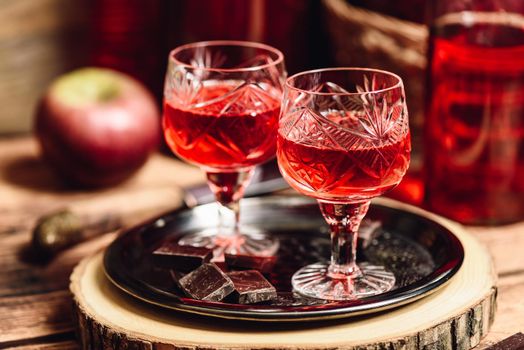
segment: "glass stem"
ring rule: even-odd
[[[328,271],[328,275],[333,278],[360,277],[361,273],[356,263],[356,259],[358,231],[361,222],[368,210],[370,201],[345,204],[319,201],[319,205],[322,213],[330,228],[331,236],[331,262]]]
[[[224,204],[218,202],[219,205],[218,210],[219,219],[218,224],[218,231],[222,234],[226,234],[230,233],[237,234],[239,233],[239,221],[240,215],[239,200],[237,200]],[[233,230],[228,230],[228,222],[231,222],[230,218],[233,214],[234,218]]]
[[[239,201],[243,196],[245,189],[253,174],[255,168],[249,168],[231,172],[215,171],[206,171],[208,183],[219,205],[219,232],[224,235],[239,233],[239,226],[240,212]],[[226,218],[233,216],[233,230],[229,229],[227,223],[232,221]]]

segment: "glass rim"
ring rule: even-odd
[[[285,82],[285,87],[289,89],[312,95],[325,96],[347,96],[386,92],[392,90],[403,87],[403,82],[400,76],[392,72],[380,69],[360,67],[330,67],[304,71],[295,74],[287,78]],[[398,81],[390,87],[362,92],[324,92],[302,89],[292,85],[291,81],[298,77],[316,73],[329,72],[334,72],[337,71],[361,71],[378,73],[394,77]]]
[[[257,42],[236,40],[210,40],[206,41],[202,41],[194,42],[178,46],[169,52],[169,60],[171,60],[178,65],[187,68],[213,72],[244,72],[255,71],[271,67],[283,63],[284,59],[284,54],[278,49],[269,45]],[[202,67],[198,67],[181,61],[175,57],[179,53],[190,48],[203,47],[207,46],[232,46],[263,49],[277,55],[277,59],[265,64],[251,67],[235,68],[224,68]]]

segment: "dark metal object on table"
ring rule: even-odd
[[[122,226],[122,220],[118,215],[108,214],[101,217],[94,217],[77,213],[66,209],[43,216],[39,219],[33,231],[32,240],[32,246],[37,252],[50,257],[67,248],[81,242],[108,232],[114,231]]]
[[[258,227],[276,236],[281,243],[275,268],[265,276],[277,288],[278,298],[266,305],[242,306],[230,303],[208,303],[185,298],[174,285],[168,271],[154,268],[148,259],[153,248],[165,240],[175,240],[185,234],[204,229],[214,224],[215,206],[210,204],[190,209],[178,210],[127,231],[113,242],[106,251],[104,261],[105,273],[119,288],[140,299],[170,309],[213,316],[261,321],[305,321],[353,316],[380,311],[414,301],[434,291],[450,279],[460,267],[464,256],[462,245],[449,230],[437,223],[415,214],[388,207],[375,205],[370,208],[369,218],[382,222],[382,227],[362,250],[360,261],[378,262],[390,268],[397,280],[393,291],[356,301],[338,302],[328,302],[302,297],[293,292],[290,283],[291,276],[297,269],[305,264],[329,258],[329,236],[316,202],[302,197],[272,197],[246,199],[242,202],[243,223]]]
[[[33,231],[32,245],[36,252],[51,257],[67,248],[87,240],[121,228],[125,226],[126,218],[117,211],[98,217],[67,209],[63,209],[46,215],[39,219]],[[289,187],[280,175],[275,161],[271,161],[257,168],[253,180],[246,190],[244,197],[251,197],[269,194]],[[187,207],[213,202],[214,196],[206,183],[186,189],[184,201]],[[125,214],[132,215],[132,213]]]

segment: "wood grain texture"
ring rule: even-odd
[[[48,294],[53,299],[54,315],[69,315],[72,301],[69,293],[65,293],[71,269],[79,260],[103,248],[112,240],[114,233],[72,248],[46,264],[33,263],[24,253],[30,239],[31,230],[37,218],[44,213],[70,204],[89,205],[91,199],[105,201],[109,196],[130,193],[161,193],[164,189],[188,186],[204,181],[202,174],[196,169],[162,155],[154,156],[135,177],[121,186],[101,191],[89,192],[68,188],[62,184],[39,158],[37,145],[31,137],[0,138],[0,304],[7,306],[21,298],[28,304],[34,303],[44,305]],[[524,263],[522,251],[524,251],[524,221],[513,225],[485,228],[468,228],[490,251],[499,274],[497,311],[494,324],[486,337],[481,341],[477,349],[482,349],[515,333],[524,330],[524,303],[521,298],[524,293]],[[43,349],[76,349],[71,324],[49,316],[51,311],[39,307],[34,310],[32,319],[10,308],[4,310],[9,313],[0,315],[10,320],[9,342],[0,341],[0,348]],[[35,338],[28,334],[28,329],[43,337]],[[23,308],[25,304],[16,304]],[[43,321],[34,322],[37,318]]]
[[[12,350],[76,350],[80,348],[77,342],[73,340],[66,340],[64,341],[59,341],[43,342],[39,343],[39,342],[33,344],[17,346],[15,347],[11,347]]]
[[[491,227],[468,227],[468,231],[474,234],[477,238],[483,242],[490,252],[493,257],[496,268],[500,276],[524,273],[524,254],[521,253],[524,246],[524,223],[516,223],[514,224],[499,226],[495,228]]]
[[[522,254],[524,247],[524,222],[508,225],[493,227],[468,227],[468,231],[478,238],[487,248],[493,258],[495,267],[498,273],[498,305],[495,320],[490,332],[478,347],[479,350],[484,349],[516,333],[524,331],[524,302],[522,297],[524,294],[524,254]]]
[[[524,290],[524,274],[520,273],[512,276],[503,277],[499,279],[498,288],[498,303],[495,321],[491,329],[487,336],[479,346],[479,349],[484,349],[514,334],[524,330],[524,304],[523,300]]]
[[[489,255],[472,237],[456,225],[421,211],[415,210],[436,220],[453,230],[464,246],[467,253],[462,268],[450,282],[434,294],[406,306],[368,317],[332,321],[285,324],[274,322],[261,324],[232,320],[216,320],[165,310],[140,302],[124,294],[105,277],[102,270],[102,253],[83,260],[73,273],[70,286],[75,302],[76,318],[80,331],[83,349],[102,346],[114,349],[124,349],[131,346],[142,349],[160,347],[168,349],[394,349],[469,349],[477,345],[488,332],[494,318],[496,294],[495,275]],[[382,203],[407,209],[408,207],[389,200],[381,200]]]
[[[70,313],[66,311],[70,304],[69,294],[66,290],[59,291],[35,295],[19,297],[5,297],[0,299],[0,344],[12,342],[20,338],[26,339],[37,338],[51,334],[62,333],[69,332],[73,330]],[[22,328],[18,327],[21,323],[25,326]]]
[[[182,199],[181,188],[203,182],[204,177],[199,170],[164,155],[155,154],[133,178],[119,186],[95,191],[88,191],[65,186],[39,157],[37,143],[30,137],[0,139],[0,348],[22,344],[27,345],[29,341],[40,342],[42,338],[67,333],[72,340],[71,298],[67,288],[71,271],[82,258],[98,251],[112,241],[116,233],[112,232],[69,249],[52,260],[43,260],[30,249],[31,231],[40,215],[65,207],[70,207],[93,214],[114,210],[131,214],[132,218],[126,225],[131,225],[167,210],[180,206]]]
[[[87,34],[89,11],[89,1],[83,0],[70,1],[66,0],[0,0],[0,7],[0,68],[0,103],[3,107],[0,111],[0,133],[26,132],[30,130],[36,104],[48,84],[58,75],[88,62],[88,51]]]
[[[111,236],[94,240],[87,244],[82,244],[69,250],[52,261],[42,261],[30,248],[31,232],[38,218],[42,215],[64,207],[70,207],[93,215],[111,212],[123,213],[132,218],[126,222],[127,226],[133,225],[152,216],[181,205],[183,195],[181,187],[203,182],[203,176],[199,170],[164,155],[154,155],[140,171],[127,182],[119,186],[95,191],[87,191],[66,187],[38,156],[38,147],[31,138],[0,140],[0,214],[2,218],[0,224],[0,268],[0,296],[20,295],[65,289],[71,269],[82,257],[103,247],[111,240]]]

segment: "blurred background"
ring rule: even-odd
[[[428,30],[424,24],[425,0],[405,0],[401,2],[382,0],[194,0],[188,1],[142,0],[1,0],[0,19],[4,24],[0,30],[0,123],[0,135],[30,133],[38,100],[52,80],[64,73],[85,65],[107,67],[127,73],[143,82],[160,102],[168,52],[180,44],[201,40],[230,39],[258,41],[277,47],[284,53],[289,74],[304,70],[337,65],[374,67],[394,71],[405,80],[414,148],[411,174],[417,173],[420,166],[423,91],[426,62],[425,51]],[[410,196],[421,197],[420,191],[416,190]]]
[[[128,73],[145,83],[160,98],[168,52],[178,45],[198,40],[231,39],[259,41],[275,46],[284,52],[289,73],[333,65],[362,65],[392,70],[408,80],[410,110],[413,120],[418,122],[420,109],[427,30],[423,23],[424,0],[406,0],[401,3],[383,0],[364,1],[360,0],[203,0],[181,1],[157,0],[75,0],[1,0],[0,19],[3,25],[0,31],[0,94],[0,134],[29,133],[36,104],[47,85],[60,74],[85,65],[109,67]]]
[[[137,78],[154,94],[159,107],[169,51],[181,44],[202,40],[231,39],[263,42],[276,47],[284,53],[289,74],[308,69],[332,66],[363,66],[389,70],[401,76],[406,89],[413,149],[410,170],[399,187],[389,194],[393,197],[416,204],[422,204],[425,194],[424,181],[435,179],[431,196],[438,195],[451,178],[457,185],[441,204],[429,208],[459,220],[452,202],[465,201],[469,217],[476,215],[472,202],[483,202],[487,212],[481,216],[499,218],[509,211],[515,213],[501,221],[524,218],[524,187],[519,179],[524,170],[522,85],[524,64],[520,59],[523,46],[524,1],[518,0],[429,1],[423,0],[195,0],[188,1],[142,0],[0,0],[0,92],[0,135],[30,134],[38,100],[52,80],[64,73],[83,66],[96,66],[112,68]],[[425,132],[431,138],[423,137],[424,112],[426,97],[426,78],[441,72],[428,69],[428,58],[438,51],[428,49],[430,26],[442,31],[433,30],[434,38],[448,36],[458,44],[455,49],[438,47],[448,61],[436,61],[451,76],[465,72],[460,79],[430,96],[433,105],[431,112],[433,123]],[[486,23],[482,14],[475,28],[460,13],[494,12],[495,16]],[[434,167],[422,181],[423,153]],[[458,13],[458,22],[466,35],[459,34],[458,29],[444,24]],[[462,191],[464,178],[470,180],[482,173],[486,176],[469,184],[470,190]],[[477,157],[466,166],[460,158],[464,154]],[[456,161],[455,168],[440,170],[438,179],[433,175],[445,165]],[[498,51],[499,47],[517,50],[504,56]],[[465,64],[454,68],[453,62],[458,56]],[[423,150],[424,140],[432,145],[429,153]],[[464,91],[469,94],[468,101],[459,101]],[[443,112],[436,107],[445,105],[450,108]],[[501,76],[511,73],[500,86]],[[478,124],[486,118],[490,124]],[[470,199],[478,192],[478,200]],[[483,140],[480,135],[491,135]],[[504,135],[513,135],[509,141]],[[480,67],[475,73],[471,68]]]

